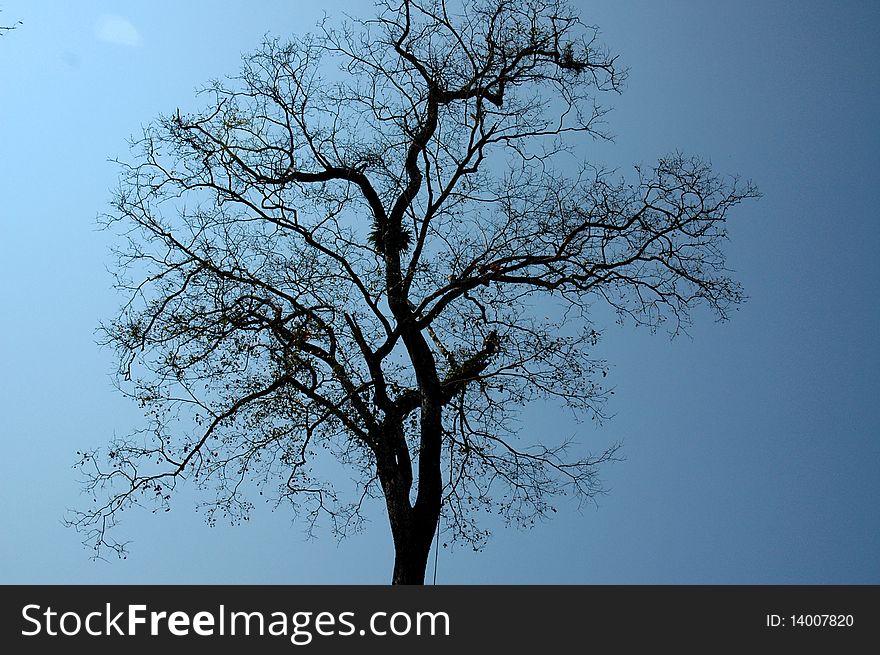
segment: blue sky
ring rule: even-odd
[[[880,409],[880,312],[878,308],[880,225],[875,194],[880,187],[880,82],[875,67],[880,58],[880,6],[867,2],[576,2],[630,72],[625,93],[614,100],[609,122],[615,144],[585,144],[585,156],[622,169],[677,149],[707,157],[719,171],[751,177],[765,195],[732,213],[728,259],[750,298],[727,324],[699,314],[689,337],[676,338],[608,323],[599,353],[611,363],[613,420],[582,428],[582,440],[595,447],[622,440],[626,460],[603,470],[609,493],[583,509],[563,504],[553,521],[526,532],[492,525],[494,536],[483,553],[441,550],[437,578],[441,583],[880,583]],[[23,27],[0,38],[0,363],[0,583],[386,583],[391,575],[391,540],[379,506],[367,531],[338,545],[328,533],[311,542],[287,513],[258,510],[248,526],[207,528],[186,497],[169,514],[127,513],[121,531],[134,542],[126,561],[90,562],[75,533],[60,525],[65,508],[82,502],[73,465],[77,449],[100,444],[138,424],[140,412],[111,388],[112,354],[97,347],[94,329],[121,301],[110,288],[109,235],[96,230],[96,215],[106,210],[116,171],[109,158],[127,156],[126,139],[159,113],[195,105],[194,89],[211,78],[236,73],[241,54],[256,47],[266,32],[279,35],[310,30],[322,12],[369,11],[369,4],[262,2],[69,3],[2,0],[0,22],[24,21]],[[574,431],[552,407],[531,407],[524,417],[527,430]]]

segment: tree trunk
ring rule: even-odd
[[[424,583],[429,554],[439,519],[442,495],[442,488],[433,475],[427,475],[420,481],[418,497],[414,505],[410,501],[412,477],[410,466],[390,465],[396,458],[379,467],[379,477],[383,488],[394,545],[395,555],[392,584],[405,584],[420,585]],[[439,461],[434,466],[426,467],[429,471],[439,468]]]
[[[385,448],[377,454],[377,470],[385,496],[395,549],[395,561],[392,584],[424,584],[428,556],[439,519],[442,501],[441,458],[442,433],[442,394],[435,363],[429,347],[419,330],[410,325],[402,334],[417,378],[420,395],[420,442],[418,462],[418,492],[414,505],[410,500],[413,478],[412,461],[409,455],[402,425],[390,416],[385,426]],[[403,313],[410,311],[408,303],[404,305],[389,292],[389,302]]]
[[[395,557],[392,584],[424,585],[427,564],[439,516],[439,498],[437,498],[437,511],[426,511],[423,507],[407,508],[391,521],[395,552]]]

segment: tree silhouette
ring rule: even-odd
[[[167,510],[178,481],[191,480],[210,491],[206,518],[247,519],[256,492],[290,504],[312,525],[324,516],[339,535],[361,528],[363,502],[370,497],[384,498],[395,549],[393,582],[421,584],[440,516],[451,538],[481,546],[480,510],[494,510],[524,526],[554,510],[550,502],[560,493],[588,499],[600,491],[597,466],[615,457],[616,447],[579,455],[568,441],[521,434],[514,418],[522,407],[537,399],[558,401],[583,416],[601,417],[605,368],[593,353],[599,334],[590,321],[589,304],[602,302],[639,324],[685,326],[693,306],[706,303],[721,319],[742,297],[739,286],[727,276],[721,251],[728,209],[757,193],[751,185],[718,176],[701,160],[674,154],[627,180],[577,159],[585,139],[604,138],[599,94],[620,91],[624,73],[564,0],[486,0],[451,11],[441,0],[387,0],[374,19],[334,26],[326,20],[316,33],[288,42],[271,40],[246,58],[239,77],[209,85],[203,111],[170,113],[146,128],[124,170],[107,223],[121,234],[116,278],[128,301],[102,332],[119,354],[119,387],[145,407],[150,424],[139,432],[81,456],[88,491],[105,499],[68,518],[98,551],[126,549],[108,536],[120,510],[149,501]],[[351,499],[333,484],[320,458],[328,454],[360,476]]]

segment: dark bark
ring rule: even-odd
[[[392,584],[424,584],[429,553],[440,516],[442,496],[442,482],[440,471],[442,434],[441,405],[424,398],[423,394],[421,435],[418,468],[418,491],[414,505],[410,500],[413,478],[412,464],[402,428],[392,415],[381,437],[377,464],[392,533],[395,555]]]
[[[392,584],[397,585],[403,584],[416,585],[424,585],[428,559],[440,513],[440,494],[438,488],[437,493],[432,492],[428,495],[432,496],[430,505],[409,507],[408,503],[402,507],[393,507],[393,501],[387,498],[388,508],[395,551],[395,555]]]

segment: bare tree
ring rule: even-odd
[[[586,500],[600,491],[596,467],[615,457],[616,447],[578,455],[567,441],[522,435],[515,421],[518,409],[539,398],[559,401],[582,416],[602,417],[604,364],[593,353],[599,334],[589,320],[589,303],[604,302],[635,322],[654,327],[671,318],[673,331],[686,324],[692,307],[704,302],[722,318],[743,295],[726,273],[721,249],[728,209],[757,193],[751,185],[718,176],[704,162],[676,154],[626,180],[577,159],[585,140],[604,137],[599,94],[619,91],[624,74],[564,0],[488,0],[456,6],[441,0],[386,0],[376,19],[321,26],[317,33],[286,43],[272,39],[246,58],[239,77],[209,85],[205,110],[161,117],[133,144],[138,156],[124,168],[108,224],[119,228],[118,285],[129,297],[118,318],[102,327],[107,341],[118,350],[120,386],[147,410],[148,428],[81,456],[88,491],[106,499],[69,517],[98,551],[126,549],[108,536],[120,510],[147,501],[167,510],[178,481],[189,480],[211,489],[207,518],[247,519],[256,492],[290,503],[311,523],[325,516],[339,535],[360,527],[364,500],[384,497],[395,549],[393,583],[421,583],[440,516],[452,537],[479,546],[487,535],[477,518],[481,509],[495,509],[511,521],[526,524],[553,511],[552,498],[566,492]],[[319,462],[324,453],[349,466],[359,475],[353,500],[337,490]]]

